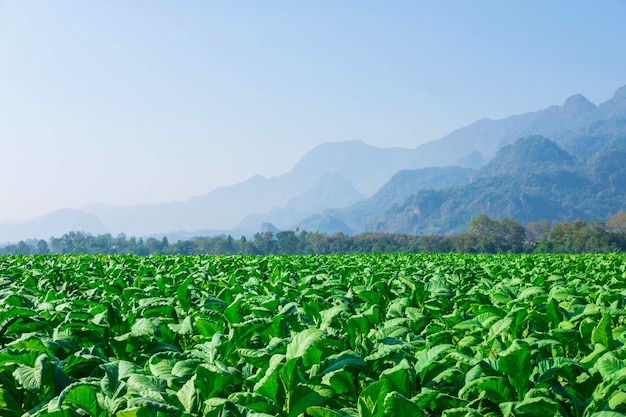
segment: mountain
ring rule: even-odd
[[[375,231],[427,234],[441,234],[456,233],[466,229],[470,220],[482,213],[496,219],[507,217],[514,218],[522,225],[534,220],[546,219],[552,222],[571,221],[577,218],[606,220],[612,215],[626,207],[626,148],[613,148],[600,151],[588,161],[575,159],[546,138],[534,136],[522,139],[501,149],[493,160],[476,173],[468,184],[440,190],[421,191],[408,197],[405,201],[369,218],[364,228]]]
[[[107,227],[102,223],[98,217],[78,210],[64,209],[52,212],[42,217],[26,222],[8,222],[0,224],[0,244],[15,242],[29,238],[46,239],[63,235],[69,231],[84,230],[88,230],[95,234],[103,234],[108,232]]]
[[[332,226],[347,232],[374,230],[454,231],[458,228],[455,221],[429,217],[424,214],[437,198],[449,198],[441,202],[452,214],[452,190],[467,194],[472,187],[479,193],[482,186],[492,190],[494,202],[484,208],[493,213],[513,213],[515,204],[510,203],[511,209],[495,210],[497,192],[507,195],[513,191],[506,186],[507,176],[518,177],[525,167],[536,174],[523,176],[524,181],[592,181],[599,176],[615,184],[615,177],[602,172],[603,166],[616,158],[612,151],[626,147],[626,87],[621,87],[609,101],[596,106],[580,94],[569,97],[562,105],[498,120],[483,119],[443,137],[411,149],[374,147],[358,141],[322,144],[305,154],[290,172],[271,178],[256,176],[238,184],[218,188],[183,202],[115,207],[97,204],[66,212],[66,217],[52,229],[39,219],[19,224],[0,223],[0,241],[34,238],[48,238],[53,229],[56,235],[75,229],[96,233],[103,231],[139,236],[162,234],[188,236],[215,231],[259,231],[262,223],[270,223],[280,228]],[[552,158],[536,159],[536,166],[528,166],[528,155],[516,153],[514,146],[504,153],[497,152],[518,139],[535,136],[550,138],[551,144],[529,141],[524,144],[527,152],[548,152]],[[397,210],[402,207],[432,221],[428,224],[400,220]],[[570,207],[571,213],[562,212],[561,216],[601,212],[590,208],[565,203],[563,207]],[[560,202],[553,197],[542,212],[554,213]],[[594,174],[579,161],[592,162],[593,157],[599,163]],[[550,171],[534,170],[542,164],[553,166]],[[521,213],[538,213],[526,207]],[[474,212],[465,203],[467,215]],[[526,203],[536,195],[525,195]],[[418,171],[427,168],[439,168],[431,171]],[[425,201],[428,194],[435,200]],[[613,206],[607,199],[605,207]]]
[[[175,231],[190,231],[212,229],[220,230],[245,227],[254,216],[261,218],[279,210],[290,212],[294,221],[311,214],[311,209],[318,210],[347,205],[365,197],[351,185],[356,183],[364,191],[371,190],[372,185],[387,179],[381,176],[380,170],[390,170],[395,156],[402,152],[398,149],[382,149],[356,141],[320,145],[304,156],[291,172],[270,179],[256,176],[236,185],[218,188],[204,195],[192,198],[185,202],[176,202],[153,205],[118,207],[95,205],[87,206],[83,210],[97,216],[113,231],[123,231],[130,235],[147,235]],[[372,155],[385,155],[379,162],[372,161]],[[368,163],[381,169],[367,171]],[[253,233],[260,223],[248,225]],[[271,220],[283,224],[286,219],[282,221]]]
[[[412,170],[403,170],[394,175],[381,189],[368,199],[344,208],[328,210],[309,217],[297,223],[297,227],[304,230],[325,231],[332,233],[341,232],[345,234],[353,234],[367,231],[366,226],[366,220],[370,217],[385,210],[391,206],[403,202],[408,196],[421,190],[430,189],[441,189],[456,185],[461,185],[467,183],[473,170],[468,168],[456,167],[435,167]]]
[[[338,174],[326,174],[312,187],[303,193],[293,198],[282,207],[273,209],[270,213],[250,215],[237,225],[237,229],[255,230],[259,224],[268,223],[272,223],[281,229],[285,229],[289,228],[302,219],[321,211],[331,208],[348,206],[366,198],[354,188],[349,180]]]

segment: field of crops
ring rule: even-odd
[[[0,416],[317,416],[322,417],[345,416],[617,416],[626,414],[626,255],[608,255],[406,255],[170,257],[41,256],[0,258]]]

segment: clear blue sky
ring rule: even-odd
[[[496,119],[561,104],[569,96],[579,92],[596,104],[608,100],[617,88],[626,84],[626,1],[609,0],[597,2],[574,0],[528,1],[159,1],[155,0],[43,1],[0,0],[0,221],[34,217],[62,207],[78,208],[93,202],[120,205],[181,200],[247,179],[254,174],[273,176],[289,171],[304,153],[320,143],[358,139],[373,145],[412,148],[482,118]]]

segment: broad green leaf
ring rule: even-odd
[[[618,374],[623,373],[626,368],[624,361],[616,357],[612,352],[608,352],[602,356],[598,359],[595,366],[598,370],[604,380],[609,380],[616,377]]]
[[[157,319],[139,318],[133,325],[131,329],[131,335],[136,337],[147,336],[156,336],[159,332],[160,320]]]
[[[284,355],[277,355],[270,357],[269,365],[264,375],[254,386],[253,391],[273,400],[277,402],[279,398],[277,398],[280,387],[280,383],[279,379],[282,363],[285,358]]]
[[[330,398],[334,395],[334,391],[329,387],[321,385],[303,384],[298,384],[290,393],[289,397],[288,412],[290,417],[294,417],[299,415],[305,411],[309,407],[322,404],[326,400]]]
[[[409,363],[406,359],[402,359],[396,366],[387,369],[382,372],[380,378],[382,380],[384,379],[389,381],[391,388],[406,397],[411,397],[416,386],[416,376],[414,371]]]
[[[356,401],[357,397],[357,384],[355,375],[350,373],[343,369],[339,369],[325,374],[322,380],[324,384],[331,386],[336,393],[346,397],[352,401]]]
[[[176,392],[176,396],[182,405],[186,413],[192,414],[196,410],[198,402],[198,395],[195,384],[195,376],[190,379]]]
[[[38,356],[33,367],[22,365],[17,368],[13,373],[14,377],[25,390],[32,392],[39,392],[43,389],[52,385],[54,376],[54,366],[50,363],[48,355],[45,354]]]
[[[190,309],[192,303],[190,291],[190,285],[194,282],[194,278],[191,274],[190,276],[186,278],[184,282],[178,287],[177,292],[177,297],[180,304],[184,312],[188,312]]]
[[[502,402],[513,401],[515,398],[512,387],[501,377],[496,376],[486,376],[473,380],[462,387],[459,393],[459,397],[465,399],[469,398],[470,394],[474,392],[479,394],[483,393],[493,401],[497,403]]]
[[[249,410],[259,413],[263,413],[273,415],[279,414],[281,409],[276,402],[260,394],[249,392],[236,392],[228,396],[228,399],[232,401],[237,405],[246,407]]]
[[[154,417],[155,413],[154,410],[148,407],[132,407],[115,413],[115,417]]]
[[[233,374],[226,372],[221,372],[217,369],[208,365],[201,365],[196,368],[196,374],[195,385],[204,398],[206,399],[220,395],[224,390],[228,386],[236,380]]]
[[[509,331],[512,324],[513,324],[514,320],[512,317],[508,316],[499,320],[492,325],[489,330],[489,338],[493,338],[498,336],[503,333]]]
[[[175,378],[172,374],[172,369],[179,361],[184,360],[185,356],[181,354],[173,352],[160,352],[151,356],[148,362],[148,368],[151,374],[158,377],[169,380]]]
[[[176,333],[180,335],[193,335],[195,330],[193,320],[193,316],[190,315],[185,317],[185,318],[181,323],[177,324],[172,323],[168,324],[168,328],[169,328]]]
[[[529,379],[533,371],[533,367],[531,363],[531,349],[528,343],[522,340],[515,340],[507,349],[499,354],[498,365],[499,369],[504,372],[511,383],[517,392],[519,401],[523,398],[527,390],[529,383]]]
[[[345,415],[334,410],[318,406],[311,406],[306,409],[306,413],[312,417],[342,417]]]
[[[128,385],[128,390],[137,393],[147,393],[145,392],[161,393],[165,392],[167,385],[166,380],[158,377],[146,375],[138,374],[133,374],[129,376],[127,383]]]
[[[593,330],[591,335],[591,339],[592,343],[599,344],[608,349],[613,349],[612,319],[610,314],[604,314],[601,320]]]
[[[475,409],[468,407],[458,407],[456,408],[452,408],[444,410],[441,417],[482,417],[483,415]]]
[[[131,408],[135,407],[146,408],[156,411],[168,414],[179,415],[181,410],[176,407],[170,405],[163,401],[157,400],[151,398],[141,397],[137,397],[129,399],[128,403]]]
[[[626,392],[622,391],[616,391],[611,397],[608,402],[610,408],[615,410],[618,406],[626,404]]]
[[[532,398],[525,399],[515,406],[515,415],[524,416],[553,416],[558,415],[559,404],[555,401],[551,399],[542,397],[538,397]]]
[[[287,346],[286,353],[286,357],[287,361],[294,358],[298,358],[304,356],[313,345],[324,336],[324,332],[315,328],[310,328],[302,331],[295,335]]]
[[[357,406],[359,417],[373,417],[382,416],[384,409],[384,401],[387,395],[391,390],[390,383],[386,380],[381,380],[371,384],[364,389],[359,396]]]
[[[49,411],[55,411],[61,409],[63,405],[70,405],[76,408],[83,409],[91,416],[99,416],[102,411],[96,398],[97,387],[92,383],[77,382],[66,387],[50,404],[48,408]]]
[[[363,367],[367,364],[359,354],[350,350],[346,350],[337,355],[331,355],[322,361],[317,368],[316,374],[312,377],[319,378],[327,373],[348,367],[349,368],[359,368]]]
[[[384,409],[384,415],[392,417],[399,416],[405,416],[426,417],[426,415],[420,407],[416,403],[397,392],[394,391],[387,394],[385,397],[383,405]]]

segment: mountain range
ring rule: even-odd
[[[576,218],[605,220],[617,211],[625,209],[626,115],[626,86],[617,90],[612,98],[597,106],[581,95],[571,96],[562,105],[498,120],[483,119],[440,138],[412,149],[375,147],[357,140],[323,144],[304,155],[290,172],[271,178],[256,176],[236,185],[218,188],[183,202],[117,207],[93,204],[78,210],[60,210],[26,222],[0,223],[0,242],[59,236],[73,229],[95,234],[106,233],[140,236],[161,235],[188,237],[229,233],[235,236],[253,234],[269,223],[279,229],[299,229],[332,233],[358,233],[368,231],[441,234],[457,232],[467,227],[470,219],[481,213],[497,218],[512,217],[523,223],[533,220],[566,221]]]

